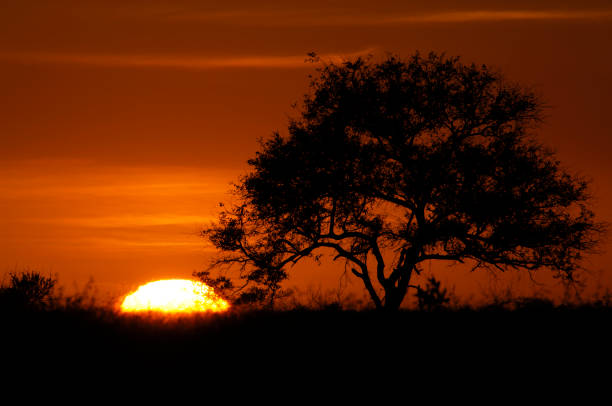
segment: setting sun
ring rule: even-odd
[[[162,280],[151,282],[141,286],[134,292],[126,296],[121,306],[122,312],[157,311],[168,313],[184,313],[205,312],[209,311],[214,312],[219,312],[227,310],[229,306],[227,302],[214,293],[213,289],[203,283],[189,280],[174,279],[172,280]]]

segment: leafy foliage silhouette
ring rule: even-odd
[[[249,163],[252,169],[234,188],[239,204],[222,208],[218,221],[202,232],[220,252],[209,270],[197,275],[234,293],[238,301],[247,298],[274,301],[287,275],[287,267],[307,258],[331,252],[335,260],[342,260],[362,282],[377,309],[399,309],[409,288],[423,289],[410,284],[412,276],[421,272],[423,261],[455,261],[502,271],[510,268],[531,270],[548,269],[568,281],[572,281],[584,254],[594,249],[604,228],[589,207],[588,181],[565,171],[551,150],[538,143],[533,132],[542,119],[543,104],[532,91],[506,81],[501,74],[483,65],[463,64],[458,57],[417,53],[405,60],[393,55],[376,64],[371,57],[321,65],[312,79],[299,116],[290,121],[287,137],[276,133],[261,143],[261,149]],[[242,284],[237,288],[225,272],[237,267]],[[216,278],[210,275],[213,267],[221,271]]]
[[[433,311],[442,309],[450,303],[450,298],[448,295],[447,289],[441,287],[441,282],[432,276],[433,277],[428,278],[427,282],[424,288],[420,287],[417,287],[417,293],[416,293],[418,309],[422,311]]]

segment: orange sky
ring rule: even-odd
[[[414,2],[408,1],[214,2],[181,0],[153,1],[50,1],[5,0],[0,18],[0,267],[2,273],[29,267],[58,274],[62,284],[83,283],[91,277],[101,289],[120,289],[161,277],[186,277],[205,266],[212,253],[197,233],[216,214],[218,201],[226,200],[230,182],[236,180],[257,148],[257,139],[285,129],[292,103],[300,100],[314,66],[303,63],[307,52],[315,51],[328,59],[370,53],[381,55],[388,51],[408,56],[416,50],[446,52],[464,60],[498,67],[508,78],[534,88],[551,105],[539,134],[569,169],[592,178],[598,216],[612,222],[612,162],[609,157],[612,146],[612,100],[612,6],[609,1],[474,1]],[[445,270],[435,271],[464,298],[489,284],[485,276]],[[592,290],[598,281],[612,288],[611,252],[590,257]],[[322,278],[329,287],[336,285],[339,273],[327,265],[312,272],[299,269],[294,281],[304,287]]]

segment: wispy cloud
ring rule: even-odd
[[[406,16],[388,17],[387,22],[406,23],[444,23],[489,21],[493,22],[498,21],[533,20],[579,20],[612,19],[612,10],[592,11],[567,11],[545,10],[537,10],[523,11],[517,10],[495,11],[479,10],[475,11],[451,12],[411,16]]]
[[[129,68],[159,68],[201,70],[228,68],[299,68],[308,67],[305,63],[308,55],[270,56],[236,56],[214,57],[202,57],[186,55],[140,55],[118,54],[98,54],[39,52],[20,52],[18,53],[0,53],[0,60],[27,63],[50,64],[69,64]],[[319,55],[322,61],[337,61],[374,52],[373,47],[359,51],[348,53],[332,53]]]
[[[217,218],[218,200],[228,188],[228,179],[239,171],[207,171],[201,168],[161,166],[132,167],[92,166],[85,163],[54,161],[31,162],[14,168],[4,163],[0,164],[0,206],[3,210],[0,216],[0,244],[4,253],[27,248],[36,254],[42,247],[58,252],[77,250],[98,255],[103,252],[113,256],[118,251],[151,255],[154,250],[185,255],[194,252],[201,253],[212,249],[198,232]]]
[[[136,215],[77,217],[43,218],[28,218],[21,221],[28,223],[69,226],[74,226],[92,228],[116,228],[139,227],[169,226],[184,225],[198,225],[207,224],[217,219],[212,216],[188,215],[183,215],[160,213],[153,215]]]
[[[410,13],[405,11],[389,14],[344,12],[336,10],[280,10],[260,11],[246,10],[218,11],[203,13],[181,13],[167,14],[165,18],[181,20],[194,20],[225,23],[235,23],[249,25],[304,26],[370,26],[435,23],[458,23],[536,20],[544,21],[551,20],[612,20],[612,9],[594,10],[551,10],[473,10],[426,13],[420,12]]]

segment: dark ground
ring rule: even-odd
[[[75,397],[79,403],[103,399],[114,404],[124,403],[127,392],[140,403],[171,393],[172,404],[195,399],[201,404],[223,399],[224,403],[281,404],[299,404],[305,402],[319,404],[371,403],[376,404],[433,403],[471,403],[478,400],[491,404],[513,402],[546,404],[573,398],[581,404],[600,403],[609,391],[612,339],[610,324],[612,312],[610,306],[551,307],[540,303],[511,311],[498,308],[430,312],[404,311],[388,314],[372,311],[312,310],[231,312],[224,314],[177,319],[124,316],[101,309],[60,309],[41,311],[1,311],[2,385],[4,392],[16,391],[23,397],[39,396],[42,401],[85,392],[85,398]]]
[[[383,365],[407,364],[435,372],[438,364],[465,365],[478,362],[493,366],[524,364],[562,367],[570,363],[585,364],[588,360],[609,363],[612,350],[611,308],[588,306],[555,308],[533,306],[516,310],[488,309],[428,312],[408,311],[387,314],[371,311],[313,310],[231,312],[226,314],[169,319],[119,315],[113,312],[100,310],[26,310],[2,312],[2,337],[5,361],[11,358],[21,365],[70,365],[77,370],[97,365],[163,368],[174,368],[189,362],[231,370],[250,365],[256,370],[275,368],[290,370],[299,366],[322,369],[367,363]]]

